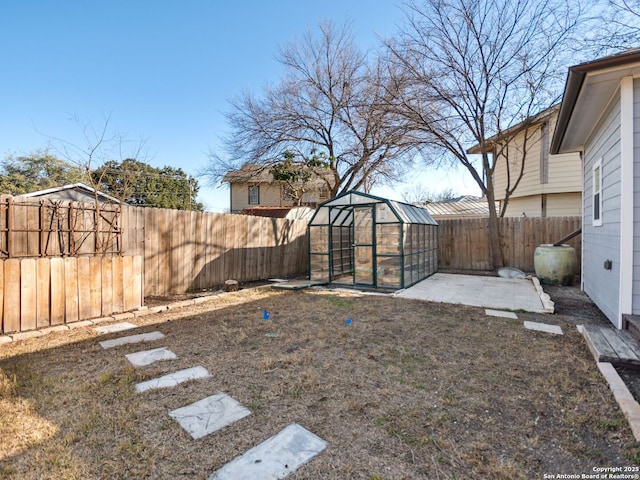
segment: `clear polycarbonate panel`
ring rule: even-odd
[[[369,285],[373,285],[373,248],[369,246],[355,246],[354,249],[354,282],[358,284]]]
[[[411,257],[405,255],[403,260],[403,264],[404,286],[406,287],[412,284],[411,265]]]
[[[330,222],[332,225],[343,226],[347,226],[353,224],[352,208],[345,208],[342,207],[338,208],[331,208],[330,213]]]
[[[332,244],[331,248],[332,262],[332,278],[345,273],[351,273],[353,268],[352,253],[352,242],[351,229],[348,227],[334,227],[332,229]]]
[[[329,223],[329,207],[321,207],[315,212],[314,216],[310,222],[310,225],[325,225]]]
[[[437,222],[434,220],[426,209],[422,207],[394,201],[389,201],[389,202],[402,218],[402,220],[408,223],[415,223],[437,225]]]
[[[358,207],[353,209],[354,227],[354,245],[373,245],[373,224],[372,209],[368,207]]]
[[[393,257],[377,256],[377,267],[376,271],[377,275],[377,285],[381,287],[389,287],[400,288],[401,286],[402,272],[402,260],[400,256]]]
[[[387,203],[379,203],[375,205],[376,210],[376,214],[375,218],[377,223],[398,223],[401,219],[398,218],[396,214],[392,209]]]
[[[310,253],[328,253],[329,245],[329,226],[309,226],[310,246]]]
[[[310,254],[310,279],[316,281],[329,281],[329,256],[322,254]]]
[[[400,235],[401,231],[401,224],[378,224],[376,227],[376,250],[378,255],[385,254],[401,254],[401,247],[400,243],[401,239]]]

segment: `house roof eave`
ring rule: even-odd
[[[570,67],[568,73],[556,128],[551,143],[550,153],[554,154],[581,151],[588,132],[585,128],[574,125],[576,118],[589,118],[588,113],[601,107],[602,102],[608,100],[618,86],[620,79],[624,76],[640,72],[640,48],[636,48],[618,54],[600,58],[595,60]],[[596,105],[594,99],[597,95],[602,100]]]
[[[483,142],[485,147],[483,150],[481,142],[467,149],[466,154],[480,154],[484,152],[490,152],[493,148],[499,136],[502,137],[512,134],[524,129],[524,128],[541,122],[555,113],[560,108],[560,104],[557,103],[536,114],[529,117],[523,121],[505,130],[499,135],[495,135],[487,139]]]

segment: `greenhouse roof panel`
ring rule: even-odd
[[[349,191],[325,202],[320,205],[310,223],[310,225],[325,225],[328,223],[341,226],[351,224],[352,220],[350,206],[381,204],[382,203],[387,204],[402,223],[415,223],[433,225],[438,225],[425,208],[418,206],[379,197],[355,191]]]

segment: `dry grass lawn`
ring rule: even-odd
[[[226,463],[294,421],[328,441],[328,448],[291,478],[425,479],[517,479],[542,478],[544,474],[592,473],[594,467],[635,465],[640,462],[640,450],[582,338],[573,327],[552,316],[526,314],[524,319],[560,323],[566,335],[558,336],[524,330],[520,321],[485,316],[482,309],[352,293],[312,290],[291,292],[262,288],[224,295],[210,302],[134,319],[140,327],[135,333],[159,330],[167,335],[162,341],[103,350],[97,342],[132,332],[99,336],[89,327],[0,346],[0,478],[45,479],[205,478]],[[252,415],[196,442],[167,413],[222,390],[252,410]],[[199,365],[206,367],[213,376],[171,388],[135,394],[134,384],[172,371]],[[140,368],[131,367],[124,354],[162,346],[170,348],[180,358]],[[272,316],[268,322],[261,317],[265,307]]]

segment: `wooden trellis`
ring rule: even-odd
[[[44,199],[40,200],[15,198],[10,196],[0,196],[0,258],[10,258],[100,255],[117,255],[122,253],[122,231],[120,227],[121,209],[120,204],[100,203],[83,203]]]

